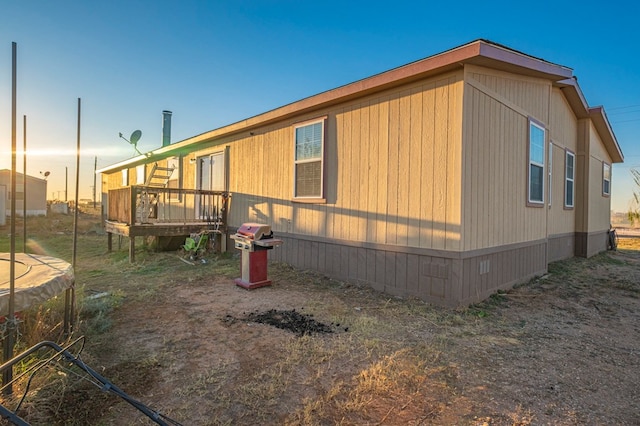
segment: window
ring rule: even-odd
[[[542,205],[544,202],[544,169],[545,147],[545,129],[540,125],[530,120],[529,131],[529,163],[528,178],[529,182],[528,189],[528,202],[536,205]]]
[[[198,164],[197,187],[199,189],[213,191],[226,191],[226,177],[224,159],[225,161],[225,151],[197,158]]]
[[[611,177],[611,166],[608,164],[603,162],[603,189],[602,191],[604,196],[608,196],[610,195]]]
[[[136,167],[136,184],[139,185],[144,185],[145,183],[145,165],[140,165]]]
[[[182,179],[180,166],[181,162],[181,158],[178,156],[173,157],[169,157],[167,160],[167,168],[172,169],[172,171],[168,179],[167,183],[167,187],[177,189],[182,187],[181,183],[181,179]],[[180,193],[169,193],[169,201],[181,201]]]
[[[122,172],[122,186],[128,186],[128,169],[123,169]]]
[[[323,165],[324,135],[325,119],[301,125],[295,127],[294,180],[294,198],[299,199],[320,200],[323,196]]]
[[[570,151],[566,151],[565,156],[565,202],[564,204],[565,208],[574,208],[575,178],[575,154]]]
[[[219,152],[203,156],[197,158],[196,188],[205,191],[226,191],[228,186],[226,176],[226,169],[225,165],[226,151]],[[196,212],[198,218],[207,219],[216,217],[219,213],[212,197],[204,195],[196,198]]]
[[[167,188],[180,188],[180,157],[176,156],[175,157],[171,157],[167,159],[167,168],[174,169],[171,173],[167,182]]]

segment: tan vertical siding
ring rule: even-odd
[[[507,74],[471,66],[465,69],[464,136],[463,149],[465,153],[464,161],[463,228],[463,250],[472,250],[546,238],[546,208],[526,207],[528,165],[527,160],[529,116],[539,119],[548,117],[550,86],[548,82],[526,78],[519,80]]]
[[[467,124],[467,140],[469,150],[465,163],[465,173],[464,216],[465,220],[464,249],[469,250],[490,247],[534,239],[532,234],[535,230],[539,239],[545,234],[538,221],[532,221],[530,217],[540,213],[544,209],[526,208],[527,162],[527,118],[521,115],[472,87],[468,85],[466,94],[469,98],[474,112],[470,115]]]
[[[578,137],[578,121],[560,89],[554,88],[551,95],[550,122],[549,130],[550,138],[553,143],[552,178],[552,204],[549,210],[549,235],[558,235],[575,232],[575,209],[564,209],[565,193],[565,150],[569,150],[575,154],[578,149],[577,143]],[[582,184],[577,182],[576,178],[576,185]]]
[[[440,80],[436,82],[435,95],[435,101],[434,150],[434,186],[433,209],[433,237],[432,248],[441,249],[445,249],[446,233],[446,205],[447,187],[449,183],[446,179],[448,140],[448,133],[449,125],[448,118],[449,86],[447,80]]]
[[[407,179],[411,178],[411,185],[407,181],[408,201],[408,234],[407,245],[414,247],[420,247],[420,234],[421,204],[421,192],[422,186],[429,184],[422,180],[421,172],[423,165],[422,156],[423,142],[422,138],[423,108],[423,92],[422,88],[413,88],[410,98],[410,116],[415,118],[411,120],[409,132],[410,141],[408,145],[410,154],[409,162],[407,170]]]
[[[367,184],[368,192],[366,212],[367,212],[367,227],[366,229],[368,237],[371,242],[379,243],[378,224],[378,210],[379,186],[382,179],[380,171],[381,156],[379,151],[380,143],[379,120],[379,103],[375,102],[369,106],[368,123],[368,129],[367,133],[369,142],[368,159],[368,171]]]
[[[422,114],[423,118],[422,123],[422,153],[420,177],[420,203],[421,213],[419,225],[419,233],[420,237],[419,242],[419,247],[432,247],[434,226],[433,221],[433,206],[434,192],[436,184],[436,174],[434,164],[435,142],[435,110],[436,106],[435,91],[435,82],[425,85],[424,84]]]
[[[354,107],[350,111],[350,118],[348,122],[349,134],[348,139],[344,142],[348,143],[349,161],[345,161],[347,167],[345,171],[345,176],[349,176],[350,180],[347,184],[350,191],[345,196],[344,202],[346,207],[346,216],[348,219],[348,225],[345,234],[345,239],[353,241],[362,241],[363,229],[361,229],[361,219],[360,202],[362,195],[360,192],[360,186],[362,163],[362,153],[364,152],[360,132],[360,106]]]
[[[339,240],[457,251],[461,249],[462,137],[462,70],[329,107],[213,141],[188,155],[193,158],[228,148],[229,191],[233,194],[228,225],[234,227],[248,221],[269,222],[276,232]],[[293,126],[299,123],[326,117],[324,204],[297,203],[293,199]],[[183,171],[184,187],[195,186],[196,165],[185,161]],[[113,173],[108,184],[119,186],[120,173]],[[131,169],[129,179],[135,179],[135,169]]]
[[[411,91],[405,91],[400,94],[398,132],[398,174],[397,225],[398,223],[396,244],[404,246],[408,245],[409,233],[409,202],[411,187],[411,183],[419,181],[415,177],[410,175],[410,158],[415,155],[419,155],[419,151],[415,152],[411,150],[411,144],[410,133],[412,121],[419,121],[423,118],[418,114],[414,116],[411,108]]]
[[[591,123],[589,131],[590,148],[588,182],[589,189],[588,230],[589,233],[608,230],[610,225],[610,196],[604,196],[602,192],[603,184],[603,161],[611,165],[611,159],[608,155],[601,140],[592,124]]]
[[[389,158],[389,105],[388,98],[384,98],[379,99],[378,130],[379,154],[378,185],[377,189],[378,193],[377,214],[377,243],[385,243],[386,241],[388,223],[387,216],[387,201],[389,198],[389,194],[387,190],[389,183],[388,167],[390,159]]]
[[[398,226],[397,220],[398,216],[398,179],[399,159],[398,140],[399,136],[398,131],[398,124],[400,115],[398,94],[389,101],[389,114],[388,119],[389,123],[388,168],[387,172],[388,176],[387,193],[388,194],[387,201],[387,234],[385,240],[386,244],[397,244]]]
[[[505,72],[467,65],[468,76],[486,86],[493,91],[506,100],[522,108],[539,121],[545,122],[548,116],[549,104],[549,99],[548,92],[549,82],[545,80],[526,77]]]

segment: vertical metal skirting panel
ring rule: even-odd
[[[284,244],[269,254],[271,259],[288,263],[297,268],[317,271],[333,278],[369,286],[376,290],[400,297],[416,297],[434,304],[453,307],[469,305],[485,299],[500,289],[508,289],[514,285],[546,272],[546,263],[548,246],[546,242],[537,242],[527,246],[496,251],[462,259],[448,258],[401,252],[320,242],[284,237]],[[594,240],[601,235],[593,235]]]

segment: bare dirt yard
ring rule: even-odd
[[[82,359],[132,396],[164,415],[168,424],[199,425],[455,425],[635,425],[640,423],[640,239],[621,240],[621,249],[586,259],[573,259],[552,264],[548,274],[469,308],[450,310],[434,307],[417,300],[392,297],[365,288],[276,264],[269,267],[273,286],[248,291],[232,283],[238,272],[238,256],[207,256],[207,263],[185,264],[176,253],[140,252],[137,264],[129,265],[124,250],[106,255],[106,237],[89,226],[80,241],[85,250],[78,269],[80,323],[76,335],[87,334]],[[32,391],[18,413],[33,424],[90,425],[154,424],[128,404],[65,371],[51,374]]]

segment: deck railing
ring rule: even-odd
[[[200,222],[210,223],[222,227],[226,227],[230,196],[229,192],[176,188],[161,188],[135,185],[108,191],[108,220],[124,223],[130,225],[182,223],[184,224]]]

